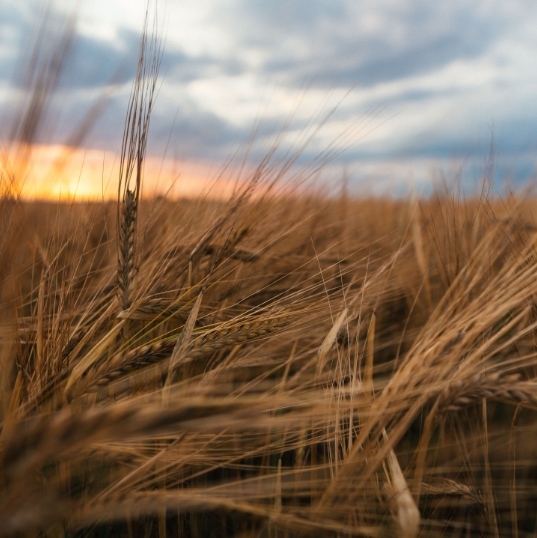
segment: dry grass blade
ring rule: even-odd
[[[92,347],[90,351],[79,361],[73,369],[67,381],[64,393],[68,397],[73,391],[75,392],[81,381],[81,379],[89,375],[88,372],[93,372],[107,349],[115,340],[124,326],[125,320],[123,320],[101,338],[101,339],[97,344]]]
[[[420,513],[416,504],[411,494],[406,480],[401,469],[395,452],[391,450],[388,455],[387,461],[391,479],[392,499],[395,509],[397,522],[400,530],[400,538],[414,538],[418,536],[420,524]]]
[[[237,500],[220,496],[215,498],[208,493],[184,490],[178,490],[171,492],[150,492],[134,493],[118,499],[112,499],[106,504],[89,505],[83,509],[72,514],[69,523],[69,527],[74,528],[87,525],[91,522],[97,520],[101,521],[119,519],[128,507],[142,514],[152,514],[160,507],[165,506],[175,511],[179,507],[180,512],[194,513],[201,512],[217,513],[222,511],[261,518],[278,528],[302,535],[326,535],[343,534],[349,536],[358,536],[375,537],[379,535],[378,529],[374,526],[365,524],[357,525],[349,524],[343,521],[337,522],[332,521],[318,522],[312,519],[291,513],[278,513],[265,504]]]
[[[339,333],[342,327],[346,320],[348,314],[348,310],[346,307],[341,313],[326,336],[318,351],[318,357],[317,370],[319,374],[323,369],[326,363],[327,357],[329,353],[337,339]]]
[[[188,349],[201,304],[203,297],[203,291],[199,293],[180,335],[175,344],[169,361],[168,372],[166,382],[166,386],[171,385],[172,374],[181,358]]]

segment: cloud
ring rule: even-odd
[[[170,138],[170,151],[183,158],[222,162],[241,145],[247,146],[254,124],[272,88],[276,88],[251,149],[252,160],[264,154],[290,114],[295,114],[281,147],[283,153],[312,121],[325,97],[334,91],[337,100],[352,86],[353,91],[340,105],[321,137],[310,145],[300,162],[308,160],[342,132],[378,113],[367,136],[353,144],[339,162],[356,163],[395,159],[431,159],[467,155],[482,142],[488,144],[491,120],[499,127],[498,152],[511,156],[533,145],[537,137],[537,105],[533,105],[537,76],[532,76],[537,44],[534,29],[537,19],[537,4],[529,0],[454,0],[438,4],[423,0],[403,3],[398,0],[227,0],[224,4],[213,0],[187,0],[169,6],[168,34],[162,60],[162,81],[152,119],[149,150],[162,154]],[[74,37],[72,53],[50,105],[49,116],[55,119],[55,129],[42,130],[40,141],[64,142],[106,86],[116,89],[104,114],[98,120],[87,143],[96,148],[119,148],[130,89],[135,72],[140,35],[122,19],[119,0],[106,0],[116,17],[94,33],[86,20]],[[14,68],[24,65],[19,50],[35,21],[27,4],[8,0],[0,4],[0,95],[8,110],[24,86],[11,76]],[[302,106],[293,109],[304,85],[308,87]],[[109,16],[104,11],[93,20]]]
[[[342,0],[295,0],[291,3],[280,0],[253,3],[242,0],[235,3],[235,10],[229,17],[244,49],[250,47],[259,51],[263,59],[258,68],[261,72],[284,76],[288,84],[299,87],[306,80],[318,86],[370,86],[440,69],[452,61],[481,56],[512,30],[521,14],[494,1],[494,9],[472,9],[467,2],[455,1],[446,6],[417,1],[403,5],[395,0],[382,2]],[[535,8],[529,7],[524,16],[535,15]]]
[[[140,41],[140,35],[128,29],[119,29],[117,38],[113,41],[99,40],[86,35],[76,34],[73,38],[70,51],[62,67],[63,72],[58,88],[72,90],[98,88],[112,84],[125,84],[133,81],[135,73]],[[239,73],[242,69],[238,62],[228,61],[222,65],[215,59],[208,57],[190,57],[180,50],[174,49],[164,49],[161,60],[161,72],[169,81],[185,83],[206,76],[207,70],[214,72],[216,67],[233,74]],[[13,77],[11,73],[15,63],[12,57],[11,66],[4,62],[0,71],[0,78],[10,80],[12,87],[19,89],[23,87],[23,76]],[[19,62],[24,66],[30,61],[27,53],[26,61]],[[47,49],[50,53],[54,53],[53,45]]]
[[[113,39],[101,39],[75,32],[68,53],[61,65],[61,75],[50,96],[43,104],[41,123],[33,139],[34,143],[49,144],[65,143],[87,119],[95,120],[92,137],[86,143],[108,149],[113,145],[119,150],[130,90],[135,74],[141,36],[132,30],[118,27]],[[27,40],[13,41],[0,59],[0,85],[4,85],[2,115],[4,128],[2,134],[5,140],[9,130],[4,126],[17,126],[31,102],[40,69],[46,71],[59,66],[55,59],[67,20],[65,14],[51,9],[47,18],[38,19],[13,5],[6,9],[3,4],[0,8],[0,25],[10,29],[15,36],[36,35],[27,28],[37,29],[43,32],[34,49]],[[236,131],[213,113],[198,107],[195,103],[172,99],[168,101],[157,100],[152,118],[154,146],[162,148],[169,137],[172,126],[173,115],[177,111],[180,138],[190,156],[200,156],[206,152],[228,144],[223,141],[236,140]],[[174,87],[181,91],[181,86],[199,78],[211,76],[220,69],[235,74],[242,71],[241,63],[231,60],[221,63],[207,55],[192,57],[174,46],[163,49],[160,73],[167,88]],[[87,118],[88,114],[99,99],[107,106],[100,118]]]
[[[127,83],[133,80],[139,51],[140,35],[132,30],[120,28],[117,33],[117,38],[111,42],[94,39],[86,35],[77,35],[74,45],[75,49],[74,60],[65,68],[68,75],[67,83],[74,88],[86,87],[84,88],[100,87],[111,82],[116,83]],[[238,61],[229,60],[222,62],[207,55],[193,56],[187,54],[179,48],[171,46],[163,48],[161,60],[161,75],[169,82],[185,84],[193,80],[213,75],[219,71],[235,74],[242,72],[243,68]]]

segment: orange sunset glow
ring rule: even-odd
[[[70,200],[107,200],[116,198],[119,172],[119,156],[110,151],[70,147],[61,145],[34,145],[24,151],[11,151],[16,157],[8,160],[9,165],[3,167],[15,178],[16,188],[22,197],[27,199]],[[216,180],[219,172],[205,164],[148,156],[144,162],[144,174],[143,191],[145,196],[167,195],[172,198],[195,198],[199,196],[213,198],[225,198],[231,195],[235,184],[233,180],[220,177]]]

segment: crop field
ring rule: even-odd
[[[534,536],[537,516],[537,227],[533,219],[534,199],[517,195],[493,196],[486,181],[480,194],[464,197],[446,187],[425,198],[357,198],[344,191],[334,198],[312,190],[296,175],[300,189],[280,188],[294,157],[281,162],[269,155],[226,199],[144,198],[141,178],[158,67],[158,46],[144,34],[138,71],[126,116],[117,201],[93,202],[31,201],[13,192],[14,178],[5,162],[0,169],[0,537],[325,537]]]

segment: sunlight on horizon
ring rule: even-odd
[[[109,151],[81,148],[72,148],[61,145],[33,145],[27,153],[27,164],[20,157],[13,173],[16,181],[15,189],[23,199],[32,200],[40,199],[54,201],[81,200],[115,200],[117,196],[117,189],[119,173],[119,156]],[[168,196],[173,199],[205,197],[210,198],[228,198],[232,193],[235,182],[225,177],[216,178],[215,170],[204,164],[148,156],[144,162],[143,197]]]

